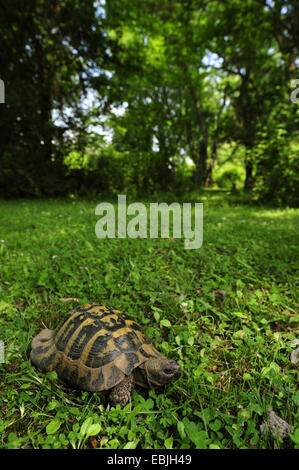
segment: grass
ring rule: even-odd
[[[204,200],[204,243],[200,250],[185,250],[183,239],[98,239],[95,235],[95,225],[99,217],[94,213],[97,202],[77,200],[0,201],[0,338],[5,344],[5,363],[0,364],[0,446],[7,448],[175,448],[299,448],[297,367],[290,359],[299,319],[296,280],[298,213],[295,209],[271,209],[243,206],[206,196]],[[34,368],[28,358],[31,338],[45,326],[53,329],[67,312],[78,304],[73,301],[62,302],[66,298],[77,298],[80,303],[95,301],[121,309],[137,320],[162,353],[178,361],[183,371],[181,378],[163,391],[135,389],[130,404],[123,409],[118,407],[107,410],[106,395],[67,389],[54,372],[43,374]],[[290,437],[283,440],[268,433],[262,434],[260,428],[269,407],[295,429]]]

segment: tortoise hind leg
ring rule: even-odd
[[[33,364],[41,370],[45,372],[53,369],[54,361],[57,351],[55,345],[53,341],[54,330],[44,329],[38,335],[34,337],[31,343],[31,349],[30,358]]]
[[[129,374],[131,375],[125,377],[122,381],[111,390],[109,397],[109,401],[112,406],[116,406],[118,403],[122,407],[126,405],[130,399],[131,393],[134,387],[134,379],[133,374]]]

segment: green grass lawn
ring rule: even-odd
[[[256,208],[204,197],[204,243],[199,250],[184,250],[184,239],[97,239],[94,227],[99,217],[95,215],[95,208],[99,201],[56,200],[0,202],[0,338],[5,344],[5,363],[0,364],[0,447],[17,448],[175,448],[299,448],[297,366],[290,359],[299,319],[296,287],[297,241],[299,219],[297,210]],[[180,363],[183,372],[181,378],[163,391],[135,389],[130,403],[123,409],[118,407],[107,410],[106,395],[67,389],[54,372],[42,374],[30,363],[28,354],[32,337],[45,327],[54,328],[67,312],[77,305],[75,301],[62,302],[65,298],[77,299],[82,303],[93,301],[112,306],[124,311],[138,321],[161,352]],[[269,408],[295,429],[289,438],[282,440],[260,430]]]

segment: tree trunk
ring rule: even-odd
[[[252,162],[247,162],[246,165],[246,176],[245,180],[244,189],[245,192],[249,192],[252,189],[253,185],[253,167]]]
[[[213,183],[212,174],[216,159],[217,153],[218,142],[215,140],[214,139],[213,144],[212,153],[210,163],[208,168],[206,172],[205,185],[206,188],[209,188],[213,186]]]
[[[198,123],[200,127],[202,134],[202,139],[200,144],[200,148],[198,158],[196,162],[195,183],[199,186],[203,184],[205,180],[206,176],[206,172],[208,143],[208,131],[206,122],[204,114],[201,108],[200,102],[198,101],[195,88],[191,84],[190,88],[190,93],[195,109],[197,117]]]

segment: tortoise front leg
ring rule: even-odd
[[[134,387],[134,379],[133,374],[129,374],[131,375],[125,377],[121,382],[112,389],[109,396],[109,401],[112,406],[116,406],[118,403],[122,407],[126,405],[130,399],[131,393]]]

